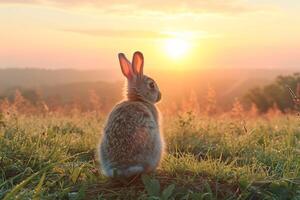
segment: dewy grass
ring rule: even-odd
[[[244,120],[225,118],[210,118],[186,113],[179,116],[170,117],[163,125],[166,142],[166,151],[165,156],[158,170],[142,180],[140,176],[129,180],[109,180],[99,172],[96,149],[100,139],[103,122],[103,117],[91,115],[82,115],[77,117],[55,116],[50,115],[41,117],[17,115],[1,119],[0,132],[0,199],[144,199],[270,199],[295,199],[300,198],[300,122],[296,116],[281,116],[271,119],[258,118]]]

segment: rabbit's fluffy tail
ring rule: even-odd
[[[143,173],[145,170],[143,166],[139,165],[133,165],[135,166],[130,166],[126,168],[120,169],[113,168],[105,170],[104,169],[104,174],[109,177],[130,177],[139,174]]]

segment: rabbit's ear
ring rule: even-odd
[[[133,68],[133,71],[136,75],[141,76],[143,75],[143,71],[144,61],[143,54],[140,52],[138,51],[134,53],[133,58],[132,64]]]
[[[118,56],[122,72],[124,75],[125,76],[129,79],[131,79],[133,77],[133,73],[132,69],[131,64],[128,60],[123,53],[119,53]]]

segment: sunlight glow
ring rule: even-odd
[[[181,39],[175,38],[170,38],[172,39],[167,39],[165,42],[165,50],[168,55],[169,56],[174,59],[178,59],[183,57],[188,51],[190,47],[189,43],[185,40],[180,38]]]

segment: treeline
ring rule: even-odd
[[[278,76],[274,82],[263,87],[257,87],[252,89],[244,96],[244,100],[247,105],[254,103],[257,107],[259,111],[263,113],[268,111],[271,107],[277,107],[281,111],[286,113],[298,109],[299,100],[296,98],[300,98],[300,73],[294,73],[296,74],[285,76]]]

